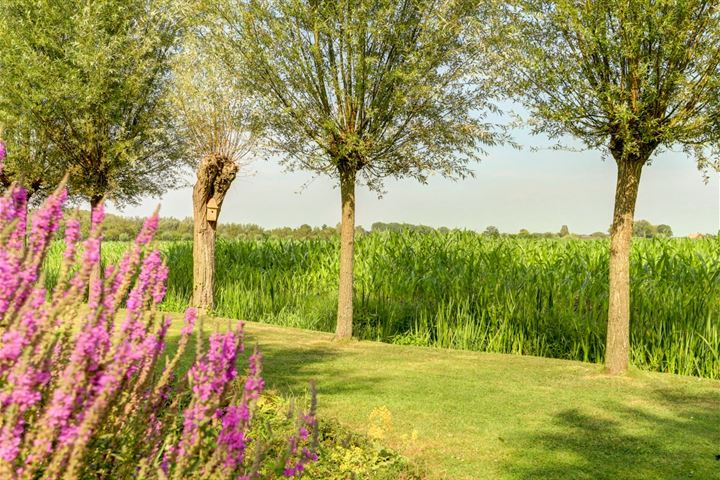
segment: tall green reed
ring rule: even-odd
[[[407,231],[374,233],[359,237],[356,244],[355,331],[360,338],[437,347],[531,355],[599,362],[604,358],[607,304],[608,247],[607,240],[488,238],[472,232],[422,233]],[[633,364],[644,369],[720,379],[720,240],[716,239],[635,240],[632,255],[632,299],[631,352]],[[268,240],[219,241],[217,251],[216,315],[326,331],[334,331],[338,264],[336,240]],[[171,268],[167,298],[162,308],[179,310],[190,301],[192,285],[192,245],[187,242],[167,243],[161,246]],[[120,245],[105,244],[105,254],[111,257]]]

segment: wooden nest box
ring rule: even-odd
[[[206,217],[208,222],[216,222],[218,218],[218,206],[216,200],[211,197],[207,204],[206,211]]]

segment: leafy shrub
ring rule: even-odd
[[[307,478],[319,480],[415,480],[424,478],[421,470],[395,451],[375,440],[364,435],[349,431],[334,421],[324,420],[318,427],[318,453],[320,460],[306,468]]]
[[[351,431],[334,420],[325,419],[316,426],[318,461],[308,465],[304,473],[307,480],[418,480],[424,478],[420,468],[392,449],[388,448],[370,434],[366,435]],[[294,427],[288,420],[294,410],[294,402],[274,392],[267,392],[259,399],[255,413],[256,421],[253,426],[252,435],[261,437],[269,432],[275,432],[275,439],[291,435]],[[277,441],[269,447],[274,450],[273,455],[280,454],[285,447],[283,442]],[[374,412],[369,420],[372,425]]]
[[[157,307],[165,296],[168,268],[151,242],[158,223],[157,214],[146,220],[133,245],[116,265],[109,265],[98,279],[91,274],[100,261],[102,207],[93,212],[88,238],[80,243],[80,223],[72,218],[65,223],[63,262],[53,290],[46,291],[40,272],[50,241],[62,222],[66,190],[62,185],[32,217],[30,231],[26,238],[27,197],[23,188],[13,187],[0,201],[0,479],[138,478],[143,479],[250,479],[300,476],[307,465],[316,459],[314,401],[306,414],[297,415],[285,439],[252,433],[257,403],[265,386],[261,374],[261,355],[257,350],[250,356],[246,377],[241,381],[237,371],[237,357],[243,350],[242,322],[233,331],[211,334],[207,350],[198,332],[195,362],[187,373],[175,370],[194,330],[196,311],[188,309],[176,353],[168,359],[163,354],[171,318],[160,314]],[[4,152],[0,144],[0,167]]]

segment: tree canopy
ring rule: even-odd
[[[663,238],[669,238],[673,236],[672,228],[666,224],[655,225],[646,220],[638,220],[633,223],[633,237],[654,238],[658,237]]]
[[[243,89],[239,81],[214,52],[214,43],[208,38],[209,30],[205,22],[209,19],[205,16],[192,24],[184,36],[179,53],[175,56],[173,64],[173,85],[171,100],[177,126],[179,139],[185,143],[189,160],[195,167],[201,158],[209,154],[222,154],[237,163],[245,161],[255,144],[257,126],[255,120],[254,103]],[[197,14],[201,15],[205,10],[201,9]]]
[[[478,146],[496,141],[497,137],[481,117],[490,107],[488,91],[475,81],[484,58],[478,43],[469,42],[475,31],[480,2],[453,0],[438,1],[346,0],[335,1],[285,0],[226,0],[219,11],[224,21],[223,35],[230,34],[225,59],[259,96],[270,135],[269,142],[290,166],[335,176],[342,162],[359,171],[359,179],[376,189],[381,187],[382,178],[410,176],[424,181],[429,173],[468,175],[467,160],[478,158]]]
[[[0,139],[7,142],[10,150],[3,169],[0,173],[0,190],[7,190],[13,183],[17,182],[23,185],[27,192],[29,201],[36,205],[51,192],[54,190],[64,175],[64,169],[54,156],[52,145],[44,139],[38,137],[38,133],[29,127],[26,122],[13,120],[4,122],[11,126],[3,131],[0,127]]]
[[[70,170],[70,194],[96,202],[105,195],[118,204],[137,201],[141,195],[161,193],[177,183],[182,150],[174,134],[172,112],[166,97],[170,77],[170,63],[183,30],[184,6],[181,0],[108,0],[100,2],[62,1],[0,0],[0,122],[7,126],[9,151],[28,158],[39,158],[53,166],[53,171]],[[57,178],[45,179],[54,184]]]
[[[711,162],[710,150],[717,149],[720,130],[720,13],[718,1],[696,0],[609,0],[594,2],[571,0],[512,0],[505,9],[508,16],[503,33],[515,48],[506,50],[502,56],[510,62],[503,69],[516,98],[531,111],[533,130],[558,138],[569,134],[583,141],[588,147],[606,149],[616,158],[638,155],[647,157],[661,147],[679,146],[695,156],[703,168]]]

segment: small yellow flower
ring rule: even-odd
[[[383,440],[386,438],[386,434],[392,429],[392,415],[389,409],[384,406],[380,406],[373,409],[369,415],[368,420],[369,418],[368,436],[375,440]]]

